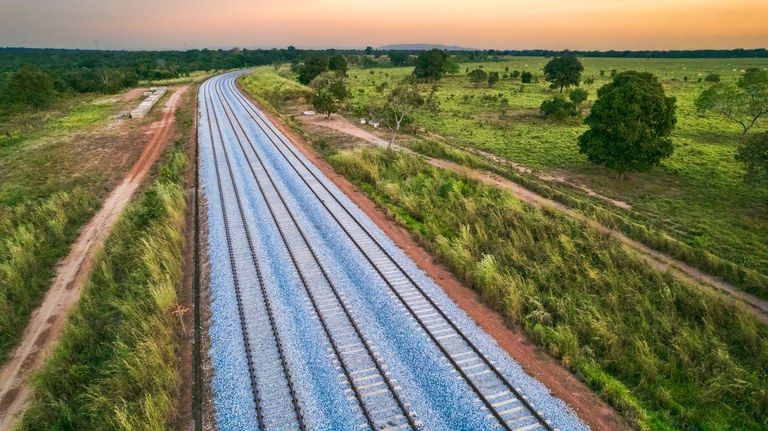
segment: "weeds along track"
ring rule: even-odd
[[[215,368],[212,380],[217,422],[225,428],[294,429],[486,429],[533,430],[580,429],[584,427],[567,407],[550,396],[545,388],[527,376],[480,330],[379,230],[294,147],[235,86],[236,72],[212,78],[200,87],[201,118],[202,180],[208,199],[212,295],[211,358]]]
[[[386,367],[375,352],[375,348],[364,337],[343,297],[334,286],[332,279],[318,258],[316,252],[307,239],[301,227],[285,203],[283,196],[263,164],[250,139],[217,87],[216,92],[223,107],[229,124],[235,131],[240,130],[245,141],[236,133],[238,146],[247,156],[247,163],[286,248],[331,347],[334,362],[340,367],[345,380],[359,407],[363,424],[373,429],[416,429],[418,424],[397,393],[399,389],[386,373]],[[245,232],[252,253],[254,266],[258,267],[247,228]],[[232,176],[235,197],[241,214],[240,198]],[[291,388],[290,393],[294,402],[296,417],[302,418]],[[262,283],[262,290],[271,322],[271,309]],[[231,174],[230,162],[226,147],[222,146],[227,164]],[[283,367],[283,376],[290,386],[287,368]],[[265,409],[259,403],[263,400],[257,399],[260,410]],[[279,335],[274,335],[279,347]],[[258,388],[259,383],[255,382],[253,387]],[[262,424],[269,428],[273,424]],[[213,115],[217,122],[222,120]]]

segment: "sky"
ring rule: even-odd
[[[315,0],[0,0],[0,47],[34,47],[120,49],[265,48],[293,46],[300,48],[361,48],[403,43],[434,43],[480,49],[639,50],[768,48],[768,0],[390,0],[368,1]]]

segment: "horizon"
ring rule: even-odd
[[[514,52],[532,52],[539,51],[559,53],[565,52],[584,53],[635,52],[641,53],[648,52],[686,52],[709,51],[721,51],[725,52],[740,51],[768,50],[768,47],[759,47],[747,48],[743,47],[721,48],[665,49],[632,49],[580,50],[567,48],[563,49],[534,48],[487,48],[465,47],[440,43],[400,43],[377,46],[370,46],[376,51],[417,51],[430,49],[436,47],[451,52],[461,51],[472,52],[479,52],[493,50],[499,52],[509,51]],[[1,49],[55,50],[93,52],[182,52],[194,50],[229,51],[236,49],[240,49],[252,51],[259,50],[274,50],[287,49],[289,46],[218,46],[175,48],[153,48],[149,49],[141,48],[133,49],[121,48],[117,49],[105,48],[74,48],[50,46],[46,47],[14,46],[0,46]],[[311,51],[325,51],[329,50],[342,51],[363,51],[368,47],[335,47],[331,46],[312,48],[293,46],[296,50]],[[427,48],[390,48],[397,46],[424,46]]]
[[[129,3],[111,3],[94,0],[65,0],[51,4],[43,0],[0,0],[0,45],[8,47],[138,51],[241,48],[264,49],[294,46],[300,49],[360,49],[390,45],[424,43],[420,40],[433,40],[438,44],[479,49],[518,50],[527,49],[593,51],[616,51],[728,49],[755,49],[768,47],[768,27],[763,22],[768,13],[768,2],[749,0],[726,2],[718,0],[649,0],[641,4],[624,0],[592,0],[576,4],[562,0],[548,0],[534,5],[496,0],[480,0],[469,6],[464,3],[427,0],[414,4],[399,0],[388,3],[385,8],[372,4],[347,5],[340,0],[294,0],[290,3],[267,0],[252,5],[238,0],[220,0],[214,5],[198,0],[185,2],[183,7],[169,0],[139,0]]]

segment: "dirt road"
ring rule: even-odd
[[[71,309],[78,301],[85,283],[89,276],[94,258],[118,217],[149,172],[151,167],[165,147],[172,133],[176,108],[187,87],[183,87],[176,90],[164,104],[162,120],[149,126],[151,137],[139,158],[125,178],[110,194],[97,214],[84,228],[65,259],[59,265],[50,288],[40,306],[33,314],[23,334],[21,342],[0,372],[0,431],[11,430],[15,421],[24,410],[31,393],[28,378],[39,369],[63,332]]]
[[[712,287],[738,300],[746,311],[751,313],[762,322],[768,323],[768,302],[739,289],[681,261],[652,249],[647,246],[628,237],[620,232],[600,224],[573,210],[559,203],[541,196],[509,180],[487,172],[476,170],[442,159],[425,158],[427,162],[435,166],[453,171],[483,183],[508,190],[519,199],[531,205],[555,209],[600,231],[620,241],[627,249],[646,261],[650,265],[661,271],[669,270],[672,275],[685,282],[695,286]],[[298,117],[302,122],[332,129],[369,142],[385,148],[389,143],[339,117],[329,120],[316,116],[311,117]],[[405,151],[409,150],[393,145],[393,149]],[[619,201],[614,201],[615,205],[623,207]]]

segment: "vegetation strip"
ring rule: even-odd
[[[723,422],[756,430],[765,419],[759,406],[763,402],[746,395],[764,390],[766,360],[762,353],[768,346],[768,329],[737,308],[721,303],[716,296],[699,291],[652,270],[621,249],[616,242],[546,209],[534,210],[496,190],[448,172],[429,167],[414,157],[380,150],[358,150],[331,155],[328,160],[417,235],[448,266],[510,321],[524,326],[536,340],[567,365],[641,429],[661,429],[694,424],[706,428],[708,424]],[[713,385],[730,394],[727,398],[709,397],[705,389]],[[717,362],[723,375],[702,375],[694,369],[713,367]],[[751,389],[728,390],[725,380],[741,381]],[[712,358],[710,349],[723,352],[724,357]],[[657,398],[660,391],[668,394],[669,401]],[[617,338],[618,333],[635,335]],[[753,407],[736,407],[751,402]]]
[[[175,359],[177,319],[172,312],[176,303],[176,290],[181,278],[181,249],[183,238],[184,210],[183,181],[188,165],[185,153],[185,142],[179,140],[160,171],[159,177],[136,202],[132,203],[118,221],[98,257],[93,274],[59,344],[41,372],[35,378],[35,395],[21,425],[22,430],[61,428],[93,430],[123,428],[166,429],[174,421],[176,392],[178,388],[178,372]]]

